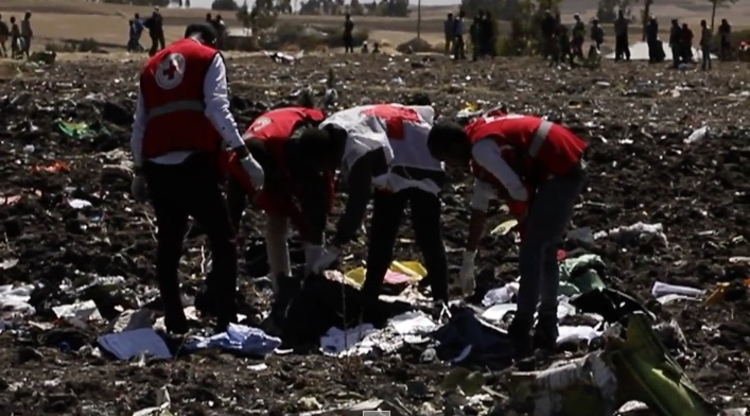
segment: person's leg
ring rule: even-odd
[[[527,334],[537,306],[537,302],[541,300],[539,311],[539,323],[536,336],[545,347],[553,347],[557,336],[557,294],[559,286],[559,271],[556,258],[557,246],[561,240],[573,214],[573,208],[585,183],[585,172],[580,169],[565,177],[553,177],[542,184],[538,189],[528,214],[524,238],[521,243],[519,257],[520,285],[518,297],[518,308],[514,323]],[[522,337],[522,344],[527,345],[528,340]]]
[[[165,41],[165,37],[163,32],[159,34],[159,50],[164,49],[166,45]]]
[[[31,37],[26,36],[25,38],[24,36],[24,52],[28,58],[30,57]]]
[[[415,234],[417,244],[423,256],[430,281],[433,299],[437,301],[448,302],[447,259],[442,233],[441,212],[441,202],[437,196],[421,190],[409,190],[409,199],[412,224]]]
[[[168,331],[176,333],[183,333],[187,331],[187,322],[183,309],[180,292],[178,274],[178,268],[188,216],[181,191],[178,168],[171,166],[164,166],[153,164],[146,164],[145,172],[149,194],[155,211],[157,231],[156,273],[159,288],[164,307],[165,321]]]
[[[230,177],[227,182],[226,195],[229,215],[231,223],[236,233],[239,233],[240,223],[247,205],[247,198],[244,191],[237,181]]]
[[[238,260],[236,235],[231,224],[226,203],[220,187],[220,175],[204,155],[194,155],[189,162],[190,169],[185,176],[185,181],[190,184],[190,197],[187,202],[188,212],[206,233],[211,248],[212,270],[206,278],[207,295],[209,302],[213,301],[218,320],[217,329],[222,330],[231,322],[236,321],[236,291],[238,268]]]
[[[288,217],[270,212],[266,214],[266,220],[265,239],[267,255],[269,266],[269,277],[272,282],[274,295],[278,295],[278,280],[291,276],[291,268],[287,238],[289,222]]]
[[[365,280],[361,291],[365,308],[377,302],[382,286],[385,275],[389,268],[392,261],[393,249],[406,204],[407,198],[404,192],[393,193],[381,191],[376,191],[373,196],[373,209],[368,236],[369,242]]]
[[[152,45],[149,51],[149,56],[153,56],[158,50],[158,41],[156,36],[152,35],[150,36],[152,44]]]

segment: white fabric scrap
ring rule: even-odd
[[[513,297],[513,296],[517,295],[519,289],[519,285],[516,281],[512,283],[509,283],[499,288],[492,289],[486,293],[482,301],[483,306],[488,307],[498,304],[510,303]]]
[[[31,293],[34,289],[34,285],[28,285],[16,286],[12,285],[4,285],[0,286],[0,310],[5,311],[14,312],[22,314],[29,314],[34,312],[35,308],[28,303]]]
[[[649,237],[653,237],[665,245],[669,244],[661,223],[650,224],[639,222],[628,226],[617,227],[608,231],[600,231],[594,234],[594,239],[598,239],[606,237],[619,243],[626,243],[637,239],[641,239]]]
[[[668,284],[658,281],[654,283],[651,292],[652,294],[660,303],[665,304],[681,299],[698,300],[705,295],[705,291],[698,289],[685,286]]]

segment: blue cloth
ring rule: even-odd
[[[263,357],[271,353],[282,344],[279,338],[270,336],[260,329],[237,324],[230,324],[226,332],[216,334],[210,337],[196,337],[189,343],[185,347],[187,351],[194,351],[209,348],[217,348],[240,353],[247,355]]]

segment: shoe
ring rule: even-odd
[[[533,346],[538,349],[555,352],[557,345],[557,339],[559,334],[558,329],[558,322],[557,317],[553,315],[554,316],[539,316],[534,331],[533,342]]]
[[[516,360],[522,360],[532,355],[534,350],[533,346],[531,333],[532,323],[530,319],[526,319],[515,316],[508,329],[508,332],[510,339],[513,352],[513,358]]]
[[[189,327],[187,319],[183,311],[178,312],[180,313],[169,314],[165,314],[165,324],[167,331],[172,334],[185,334],[189,331]]]

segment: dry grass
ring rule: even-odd
[[[19,17],[26,11],[32,11],[35,34],[33,49],[42,49],[46,43],[69,39],[78,40],[85,38],[93,38],[102,45],[111,49],[123,48],[126,41],[128,29],[127,21],[136,13],[149,14],[151,8],[133,6],[92,3],[81,0],[0,0],[0,11],[6,20],[12,15]],[[408,18],[354,17],[358,27],[370,30],[372,39],[396,45],[414,37],[417,29],[416,11]],[[710,17],[710,4],[704,0],[670,0],[660,2],[653,12],[661,20],[663,29],[667,29],[669,19],[678,18],[694,25],[701,19]],[[202,20],[208,10],[202,9],[162,9],[165,18],[167,42],[179,38],[188,23]],[[442,22],[447,13],[456,10],[457,6],[423,7],[421,28],[423,37],[429,42],[435,44],[442,42]],[[740,2],[731,9],[720,9],[717,13],[717,20],[727,16],[735,28],[750,26],[750,2]],[[597,0],[568,0],[563,2],[564,19],[568,20],[570,15],[577,12],[586,17],[593,17]],[[341,16],[281,16],[281,21],[327,25],[338,25],[343,23]],[[230,25],[234,23],[234,17],[226,12],[225,19]],[[503,21],[500,26],[501,32],[507,33],[509,25]]]

